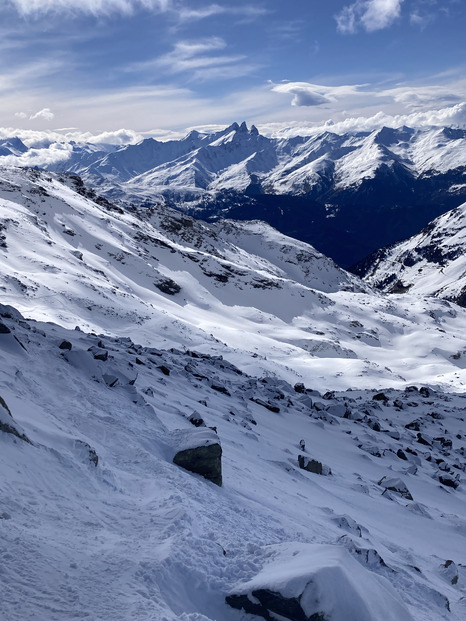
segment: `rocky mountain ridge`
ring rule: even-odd
[[[0,162],[34,164],[50,170],[77,174],[100,194],[125,206],[167,204],[204,219],[264,219],[284,233],[310,243],[346,268],[376,249],[414,234],[436,216],[462,203],[466,194],[466,131],[450,128],[415,129],[404,127],[394,129],[385,127],[372,132],[355,132],[341,135],[328,131],[316,135],[288,138],[270,138],[261,135],[255,127],[234,123],[225,129],[211,134],[192,131],[184,139],[161,142],[148,137],[138,144],[119,147],[109,145],[75,144],[48,144],[29,149],[17,138],[1,140]]]

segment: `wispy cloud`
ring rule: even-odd
[[[337,30],[343,34],[355,34],[361,28],[368,32],[372,32],[388,28],[400,16],[401,10],[401,6],[404,0],[357,0],[354,3],[343,8],[341,12],[335,16],[337,23]]]
[[[204,19],[215,16],[222,15],[229,15],[238,16],[242,18],[251,19],[265,15],[269,12],[266,8],[254,5],[246,5],[224,6],[215,3],[194,9],[187,7],[183,7],[176,9],[174,6],[174,10],[177,10],[180,20],[185,21],[191,21]]]
[[[212,37],[195,41],[180,41],[175,44],[172,51],[157,58],[139,63],[133,63],[124,67],[125,71],[132,71],[146,72],[152,75],[190,73],[189,81],[206,81],[214,79],[230,79],[250,74],[257,66],[247,62],[244,55],[231,55],[222,53],[227,47],[226,41],[219,37]]]
[[[5,0],[8,4],[15,7],[21,15],[25,16],[32,15],[38,15],[48,13],[71,13],[73,14],[84,13],[95,15],[103,15],[115,12],[126,14],[131,14],[134,10],[142,8],[151,10],[162,11],[166,11],[171,8],[172,0],[65,0]]]
[[[449,89],[442,86],[433,85],[431,86],[401,86],[390,89],[382,90],[378,95],[384,97],[391,97],[396,102],[403,104],[405,107],[413,109],[423,109],[430,107],[460,102],[464,99],[465,92],[455,91],[453,87]]]

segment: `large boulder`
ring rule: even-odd
[[[310,459],[303,455],[298,455],[298,464],[300,468],[315,474],[324,475],[331,475],[331,470],[329,467],[314,459]]]
[[[179,430],[171,433],[172,443],[175,453],[172,461],[177,465],[193,473],[198,474],[220,486],[222,485],[222,464],[221,462],[222,450],[217,434],[211,428],[197,428],[199,429]]]
[[[352,557],[345,548],[335,545],[319,545],[296,543],[287,543],[268,547],[269,559],[261,572],[247,582],[236,585],[226,598],[226,602],[232,607],[271,621],[279,618],[288,621],[413,621],[409,612],[387,579],[368,570]]]

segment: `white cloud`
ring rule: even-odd
[[[406,108],[418,109],[460,102],[462,101],[464,94],[459,91],[455,93],[454,85],[447,89],[445,86],[434,86],[401,86],[390,89],[386,89],[379,92],[377,96],[387,97],[391,97],[397,102],[403,104]]]
[[[33,120],[40,119],[49,121],[53,120],[55,116],[53,112],[48,108],[44,108],[29,117],[29,120]]]
[[[342,98],[360,94],[363,85],[348,85],[331,87],[303,82],[291,82],[272,86],[272,91],[280,93],[284,93],[293,95],[292,106],[318,106],[332,103]]]
[[[44,148],[34,148],[30,149],[25,153],[18,156],[9,155],[0,157],[0,165],[7,165],[30,167],[42,167],[52,165],[56,163],[65,161],[69,158],[72,151],[72,145],[61,143],[57,144],[48,142]]]
[[[28,115],[26,113],[22,112],[16,112],[14,116],[17,118],[22,119],[27,119],[28,117]]]
[[[385,29],[392,25],[395,20],[400,16],[401,10],[401,6],[404,0],[358,0],[352,4],[343,8],[341,12],[335,16],[338,31],[344,34],[354,34],[361,28],[369,32]]]
[[[142,8],[159,11],[167,11],[171,6],[173,0],[6,0],[9,4],[15,6],[19,13],[25,16],[43,14],[51,12],[56,13],[86,13],[95,15],[106,14],[117,12],[129,14],[138,8]]]
[[[253,18],[261,16],[268,13],[267,9],[266,9],[252,5],[226,6],[222,6],[218,4],[211,4],[200,8],[195,9],[186,7],[179,9],[179,18],[183,21],[190,21],[203,19],[218,15],[223,15],[227,14],[232,15],[236,15],[247,18]]]
[[[218,36],[194,41],[180,41],[175,44],[172,51],[158,58],[140,63],[132,63],[123,69],[128,72],[140,71],[150,73],[163,71],[167,74],[176,74],[190,71],[190,81],[206,81],[214,79],[229,79],[246,75],[255,69],[256,65],[245,63],[245,55],[229,55],[220,53],[227,47],[224,40]]]

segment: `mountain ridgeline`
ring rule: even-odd
[[[53,171],[77,174],[101,195],[122,205],[148,206],[165,204],[199,218],[213,221],[223,218],[242,220],[261,219],[276,227],[280,232],[311,244],[342,266],[348,268],[379,248],[414,235],[431,220],[466,201],[466,130],[450,128],[415,129],[404,127],[394,129],[386,127],[370,132],[334,133],[327,131],[305,136],[271,138],[261,135],[255,126],[234,123],[224,130],[211,133],[192,131],[183,139],[163,142],[148,138],[137,144],[117,147],[111,145],[71,144],[65,158],[44,157],[42,167]],[[0,158],[27,157],[28,148],[17,138],[0,140]],[[52,145],[35,149],[38,160]]]

